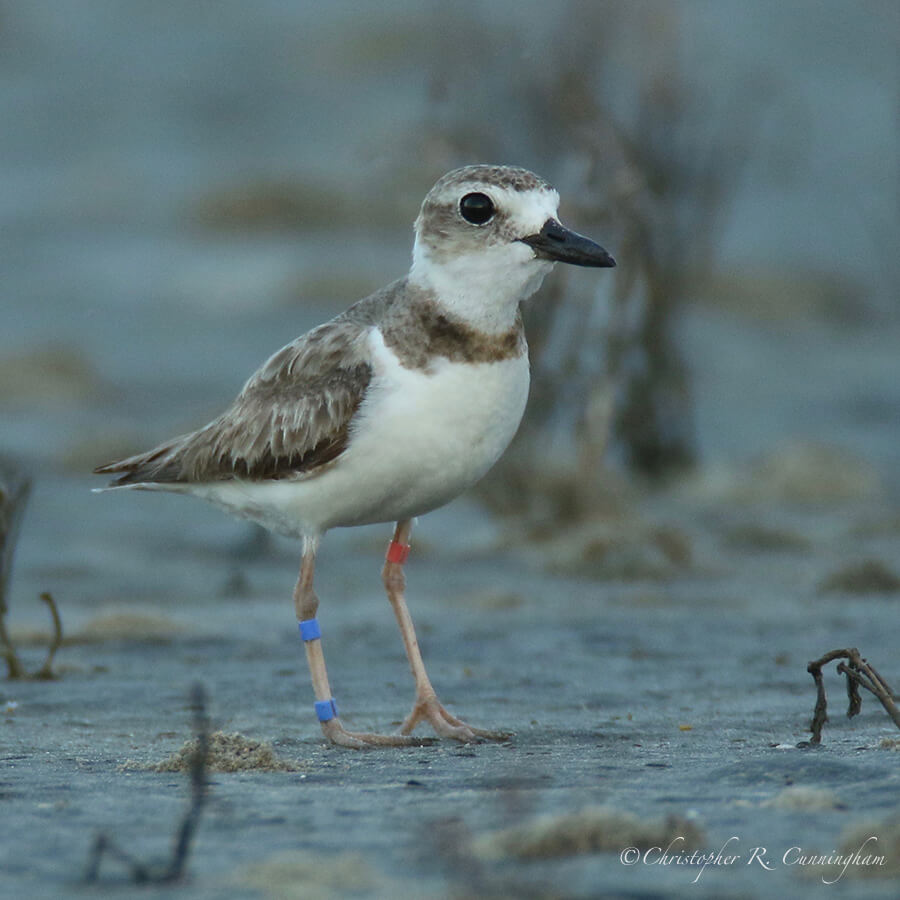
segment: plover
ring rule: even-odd
[[[293,598],[315,694],[315,710],[325,735],[335,744],[355,748],[422,744],[411,732],[420,720],[427,720],[438,736],[465,741],[506,736],[470,726],[443,708],[426,673],[404,597],[404,575],[413,518],[443,505],[479,480],[499,458],[519,427],[529,388],[529,360],[519,305],[537,289],[556,261],[592,267],[614,267],[614,259],[598,244],[562,226],[557,217],[559,195],[545,180],[519,167],[473,165],[448,172],[428,192],[415,223],[413,259],[409,273],[279,350],[248,380],[231,407],[205,427],[123,460],[98,467],[95,472],[117,474],[107,489],[164,490],[196,496],[303,543],[300,570]],[[319,539],[332,527],[396,522],[381,576],[398,622],[415,682],[415,704],[397,734],[352,733],[341,724],[325,667],[313,577]]]

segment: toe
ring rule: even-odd
[[[428,746],[436,742],[436,738],[426,737],[416,737],[399,734],[395,735],[385,735],[373,733],[358,733],[347,731],[336,717],[322,725],[323,731],[331,743],[346,748],[359,750],[377,747],[419,747]]]
[[[447,738],[466,743],[471,743],[483,740],[506,741],[512,736],[510,733],[476,728],[459,719],[446,710],[436,697],[428,697],[416,705],[403,727],[402,733],[408,733],[419,719],[425,718],[441,738]]]
[[[477,728],[469,725],[468,727],[478,739],[499,742],[505,742],[511,740],[515,733],[506,731],[489,730]]]

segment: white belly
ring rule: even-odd
[[[357,415],[348,448],[334,464],[307,478],[269,482],[225,482],[195,492],[239,515],[250,517],[281,533],[295,536],[320,533],[332,527],[394,521],[419,515],[441,506],[478,481],[498,459],[516,432],[525,408],[529,385],[528,355],[499,362],[471,364],[438,359],[428,372],[403,368],[375,329],[371,338],[374,373],[366,398]]]

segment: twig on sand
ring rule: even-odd
[[[33,674],[29,673],[20,659],[14,643],[6,627],[6,615],[8,611],[7,592],[11,577],[13,558],[19,531],[31,486],[31,480],[21,465],[7,458],[0,457],[0,654],[6,662],[7,676],[10,680],[38,679],[47,680],[55,678],[52,668],[53,659],[62,642],[63,632],[58,608],[53,597],[47,592],[41,594],[39,598],[49,606],[53,624],[53,634],[46,658],[40,669]]]
[[[862,701],[858,687],[863,687],[877,697],[895,724],[900,728],[900,710],[895,703],[896,695],[875,668],[862,658],[857,648],[835,649],[808,664],[807,670],[813,677],[817,690],[817,697],[810,729],[813,734],[809,744],[816,745],[821,743],[822,728],[827,720],[827,701],[822,672],[822,668],[828,663],[836,659],[848,660],[838,664],[836,670],[847,677],[848,717],[853,717],[860,712]]]
[[[0,612],[0,654],[7,660],[7,676],[9,680],[52,680],[58,677],[53,670],[52,665],[56,653],[63,643],[63,631],[61,617],[54,597],[48,592],[43,592],[39,598],[49,607],[53,628],[53,632],[44,662],[39,670],[29,674],[19,657],[14,644],[5,627],[2,612]]]
[[[56,677],[52,668],[53,660],[57,651],[62,644],[63,637],[62,624],[58,608],[52,595],[48,592],[43,592],[39,597],[49,608],[53,625],[53,634],[46,658],[41,668],[31,678],[48,680]]]
[[[8,458],[0,458],[0,653],[6,661],[8,678],[15,679],[27,677],[26,671],[18,656],[14,645],[6,629],[5,619],[8,609],[6,598],[11,575],[14,551],[22,518],[30,490],[31,480],[19,464]]]
[[[191,702],[196,740],[196,749],[190,763],[191,797],[188,807],[175,834],[171,859],[162,865],[142,862],[129,852],[121,848],[105,833],[98,834],[91,849],[84,878],[86,883],[95,883],[98,879],[102,855],[107,854],[120,862],[128,868],[131,881],[135,883],[170,883],[180,880],[184,873],[194,837],[206,798],[207,781],[206,777],[209,743],[209,722],[206,712],[205,693],[201,684],[195,683],[191,689]]]

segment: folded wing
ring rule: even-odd
[[[173,439],[145,453],[96,468],[95,472],[117,474],[110,486],[220,481],[239,478],[250,480],[289,478],[309,474],[339,457],[347,447],[351,434],[351,424],[367,391],[372,373],[367,350],[366,329],[351,318],[339,317],[315,329],[278,351],[252,376],[228,410],[200,430]]]

